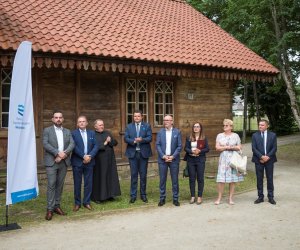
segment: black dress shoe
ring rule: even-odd
[[[135,203],[136,199],[137,198],[131,198],[130,201],[130,203]]]
[[[142,197],[141,199],[144,203],[148,203],[148,199],[146,197]]]
[[[178,200],[173,200],[173,205],[178,206],[180,206],[180,204]]]
[[[269,203],[273,205],[276,205],[276,201],[272,198],[269,198]]]
[[[264,199],[263,198],[259,198],[253,202],[255,203],[253,204],[258,204],[264,202]]]
[[[163,206],[165,204],[165,200],[160,200],[158,204],[158,206]]]

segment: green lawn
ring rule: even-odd
[[[243,116],[235,116],[234,118],[233,116],[234,127],[234,131],[243,131],[243,118],[244,120]],[[255,118],[251,118],[250,121],[250,130],[249,128],[249,122],[247,118],[247,130],[254,131],[258,129],[257,123],[257,119]]]

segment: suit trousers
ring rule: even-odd
[[[188,161],[189,180],[189,182],[191,197],[195,197],[195,186],[196,178],[197,176],[198,188],[198,197],[202,197],[204,186],[204,177],[205,165],[205,161]]]
[[[137,196],[137,191],[138,175],[140,175],[140,194],[141,198],[146,198],[147,173],[148,162],[148,158],[143,158],[140,152],[136,151],[134,157],[129,159],[131,175],[131,181],[130,194],[131,198],[136,198]]]
[[[67,172],[67,168],[66,164],[64,160],[63,159],[60,163],[56,163],[52,166],[46,166],[47,180],[48,180],[47,189],[47,210],[49,210],[53,211],[55,208],[60,207],[60,202],[64,184],[65,178]]]
[[[81,206],[81,195],[82,175],[84,179],[84,192],[83,205],[87,205],[90,204],[91,195],[92,191],[92,185],[93,169],[93,165],[87,165],[83,164],[80,166],[73,166],[73,171],[74,187],[74,191],[75,205],[77,205]]]
[[[267,180],[267,184],[268,198],[273,198],[274,196],[273,174],[274,167],[274,163],[268,163],[268,162],[264,164],[256,163],[255,162],[256,175],[257,179],[257,183],[258,197],[260,198],[264,198],[263,189],[263,184],[264,172],[265,170]]]
[[[177,202],[179,195],[179,185],[178,180],[179,168],[179,164],[178,162],[174,163],[174,162],[167,163],[163,162],[165,163],[159,163],[159,167],[160,185],[160,200],[165,200],[166,196],[166,185],[168,170],[168,168],[170,168],[170,172],[172,185],[173,198],[174,202],[176,200]]]

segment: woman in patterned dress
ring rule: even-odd
[[[224,119],[223,126],[224,132],[217,135],[216,142],[216,150],[221,152],[219,159],[218,171],[217,178],[216,183],[217,181],[218,197],[214,204],[219,205],[221,202],[222,196],[224,191],[225,183],[229,183],[229,204],[234,205],[233,197],[234,193],[235,185],[236,182],[243,181],[243,176],[238,174],[236,170],[231,168],[229,164],[233,153],[233,151],[237,151],[241,150],[241,141],[239,135],[233,132],[232,133],[233,125],[233,121],[229,119]]]

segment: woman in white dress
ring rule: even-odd
[[[221,202],[222,196],[224,191],[225,183],[229,183],[229,204],[234,206],[233,195],[234,195],[235,183],[244,180],[242,175],[239,175],[236,170],[231,168],[229,164],[233,153],[233,151],[241,151],[241,141],[239,135],[233,132],[232,133],[233,125],[233,121],[229,119],[224,119],[223,126],[224,132],[217,135],[216,142],[216,150],[221,152],[219,159],[218,171],[217,178],[218,197],[214,204],[219,205]]]

